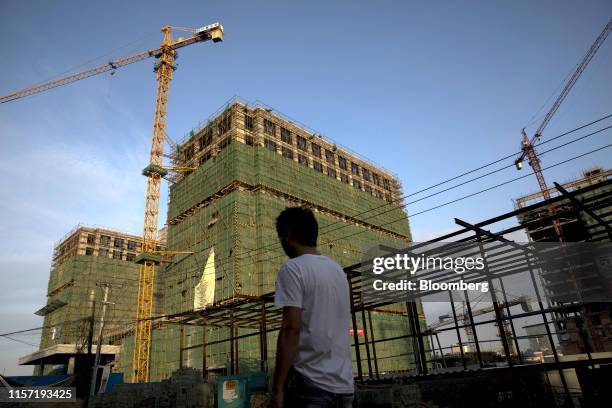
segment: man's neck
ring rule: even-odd
[[[295,256],[293,257],[298,257],[305,254],[318,255],[319,255],[319,253],[316,248],[317,247],[305,246],[301,246],[295,249]]]

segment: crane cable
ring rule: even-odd
[[[109,56],[118,51],[134,45],[138,48],[147,41],[159,32],[155,31],[147,34],[134,41],[113,49],[97,57],[88,60],[82,63],[67,69],[49,78],[30,85],[28,88],[35,87],[62,77],[96,61]]]

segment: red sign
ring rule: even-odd
[[[357,330],[357,334],[359,337],[363,337],[364,335],[364,329],[362,328],[358,328]],[[354,335],[354,331],[355,330],[351,329],[349,331],[350,336],[352,336]]]

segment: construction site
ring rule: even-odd
[[[350,289],[350,338],[357,407],[605,407],[612,398],[612,270],[612,170],[600,166],[586,169],[581,177],[548,185],[539,158],[544,130],[612,29],[610,19],[564,86],[532,137],[523,132],[520,151],[510,157],[510,166],[520,170],[525,160],[531,167],[514,180],[539,181],[539,192],[515,198],[513,209],[501,209],[495,217],[467,221],[460,215],[446,221],[453,231],[416,243],[411,230],[408,196],[415,186],[402,186],[400,176],[262,102],[233,97],[175,141],[167,133],[168,95],[178,49],[200,42],[221,43],[226,30],[219,22],[196,29],[164,26],[161,46],[0,97],[3,104],[153,57],[157,88],[149,161],[141,171],[147,182],[143,234],[121,233],[122,226],[77,225],[54,245],[45,300],[35,314],[43,318],[38,351],[19,357],[19,365],[32,366],[32,376],[0,376],[0,388],[13,389],[26,386],[75,387],[78,406],[101,407],[265,407],[269,402],[283,309],[275,304],[276,275],[287,258],[276,229],[276,218],[286,207],[305,207],[313,211],[319,228],[318,251],[336,261],[343,269]],[[440,267],[422,272],[419,277],[434,285],[407,298],[400,292],[383,297],[371,296],[365,288],[373,287],[375,257],[415,256],[482,257],[485,269],[460,275]],[[460,281],[486,283],[489,290],[478,295],[469,290],[444,289]],[[583,126],[606,125],[590,134],[606,131],[610,115]],[[167,209],[161,206],[161,182],[168,183]],[[407,271],[391,270],[385,278],[405,279]],[[511,239],[514,233],[525,233],[526,243]],[[174,31],[187,31],[187,37],[173,38]]]

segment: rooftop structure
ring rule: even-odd
[[[204,124],[200,125],[189,133],[187,138],[180,146],[177,153],[177,159],[184,165],[197,168],[209,160],[233,141],[251,146],[262,146],[286,158],[353,187],[387,201],[401,202],[401,185],[398,178],[390,172],[311,129],[261,103],[250,104],[234,98],[223,110],[219,111]]]

